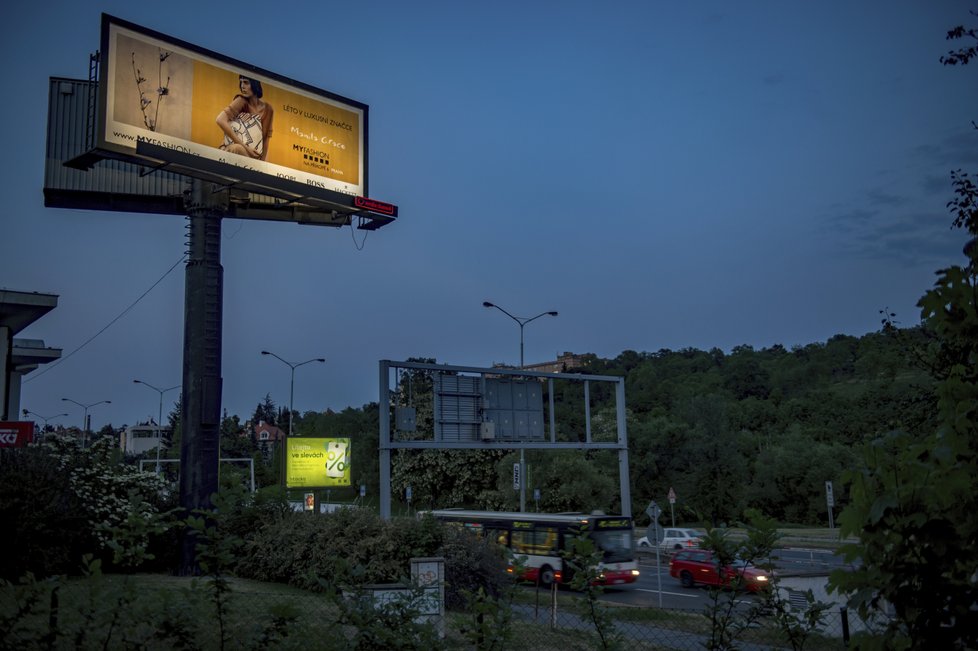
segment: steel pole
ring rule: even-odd
[[[520,512],[526,512],[526,491],[527,477],[525,457],[525,448],[521,447],[520,450]],[[519,322],[520,328],[520,369],[523,370],[525,365],[524,358],[524,322]]]
[[[260,354],[272,356],[290,367],[290,400],[288,433],[283,441],[281,446],[282,460],[281,477],[283,490],[287,489],[287,482],[286,478],[287,468],[287,440],[293,436],[294,388],[295,369],[308,363],[317,362],[325,363],[325,358],[314,358],[298,363],[289,362],[273,352],[263,350]]]
[[[495,308],[502,312],[516,322],[520,328],[520,370],[523,370],[525,366],[524,355],[524,329],[525,325],[543,316],[557,316],[559,312],[553,311],[547,311],[530,318],[521,318],[513,315],[503,308],[488,301],[484,301],[482,306]],[[526,497],[527,471],[525,459],[525,449],[520,446],[520,512],[526,512]]]
[[[163,397],[163,393],[160,391],[159,398],[159,408],[157,424],[157,434],[156,457],[156,474],[159,475],[161,469],[160,465],[162,441],[162,419]]]
[[[292,366],[291,370],[290,387],[290,401],[289,424],[288,436],[292,438],[293,432],[293,424],[294,402],[294,386],[295,366]]]

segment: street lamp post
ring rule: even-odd
[[[92,407],[102,404],[111,404],[110,400],[99,401],[94,403],[84,404],[68,398],[63,398],[60,400],[70,402],[83,408],[84,410],[83,433],[83,448],[87,448],[89,423],[88,418],[88,410]]]
[[[558,316],[558,311],[547,311],[530,318],[526,318],[516,317],[501,307],[485,300],[482,305],[487,308],[494,308],[499,310],[515,321],[520,326],[520,369],[524,369],[524,329],[525,325],[543,316]]]
[[[32,415],[44,421],[44,425],[42,430],[42,434],[45,431],[49,420],[59,417],[66,416],[69,414],[65,413],[59,414],[52,416],[46,417],[31,411],[27,409],[23,409],[22,412],[25,417],[28,415]]]
[[[520,326],[520,369],[524,369],[524,329],[525,325],[535,320],[544,316],[558,316],[558,311],[546,311],[529,318],[517,317],[501,307],[488,301],[484,301],[483,306],[487,308],[493,308],[497,309],[515,321]],[[526,512],[526,490],[527,476],[525,460],[525,451],[523,447],[520,448],[520,512]]]
[[[162,443],[162,420],[163,394],[179,388],[183,385],[178,385],[165,389],[160,389],[153,385],[135,378],[133,382],[137,384],[141,384],[158,392],[159,394],[159,414],[157,422],[157,435],[156,458],[156,473],[159,474],[161,469],[160,462],[160,458]]]
[[[290,399],[289,422],[289,427],[287,436],[282,448],[283,465],[282,480],[283,488],[287,487],[285,474],[286,462],[285,456],[287,449],[287,440],[293,435],[293,415],[294,383],[295,369],[306,364],[314,362],[325,363],[325,358],[314,358],[298,363],[292,363],[269,351],[262,350],[261,355],[270,355],[290,367],[291,372],[290,377]]]

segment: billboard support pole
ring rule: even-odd
[[[384,520],[391,520],[391,460],[390,403],[391,396],[389,384],[390,372],[390,363],[386,360],[380,360],[379,365],[379,467],[379,493],[380,517]]]
[[[222,357],[223,270],[220,262],[221,220],[228,207],[227,191],[213,191],[212,184],[192,179],[184,201],[188,220],[189,251],[185,271],[185,312],[183,366],[180,504],[186,517],[196,510],[212,509],[211,496],[218,491],[219,442],[222,393],[221,363]],[[180,574],[189,575],[198,573],[195,538],[185,531],[181,545]]]

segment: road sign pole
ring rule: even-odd
[[[676,494],[673,488],[671,486],[668,493],[668,498],[670,505],[671,519],[672,523],[672,527],[675,528],[674,506],[676,499]]]
[[[825,484],[827,510],[828,512],[829,528],[834,530],[834,516],[833,512],[834,502],[834,495],[833,486],[831,481],[826,481]]]
[[[659,524],[658,519],[662,512],[660,508],[653,499],[646,508],[646,514],[649,515],[651,521],[647,532],[647,536],[650,543],[654,543],[656,556],[656,570],[658,594],[658,604],[661,609],[662,607],[661,562],[660,557],[661,528]]]

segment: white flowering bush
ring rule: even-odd
[[[173,519],[165,508],[166,482],[158,476],[121,463],[119,453],[108,438],[98,440],[83,449],[74,438],[48,435],[44,442],[4,457],[4,472],[0,474],[0,526],[13,534],[7,544],[13,554],[2,568],[2,575],[14,578],[29,570],[40,575],[78,571],[83,554],[93,554],[119,566],[136,567],[153,558],[149,550],[154,537],[165,532]],[[32,549],[29,554],[18,551]]]
[[[118,450],[112,447],[112,440],[108,438],[98,439],[87,448],[80,448],[75,439],[68,437],[52,437],[44,443],[54,453],[56,461],[67,478],[67,489],[80,499],[88,523],[100,548],[111,549],[115,531],[142,522],[149,524],[161,516],[154,503],[166,488],[165,481],[154,473],[142,472],[135,467],[120,464]]]

